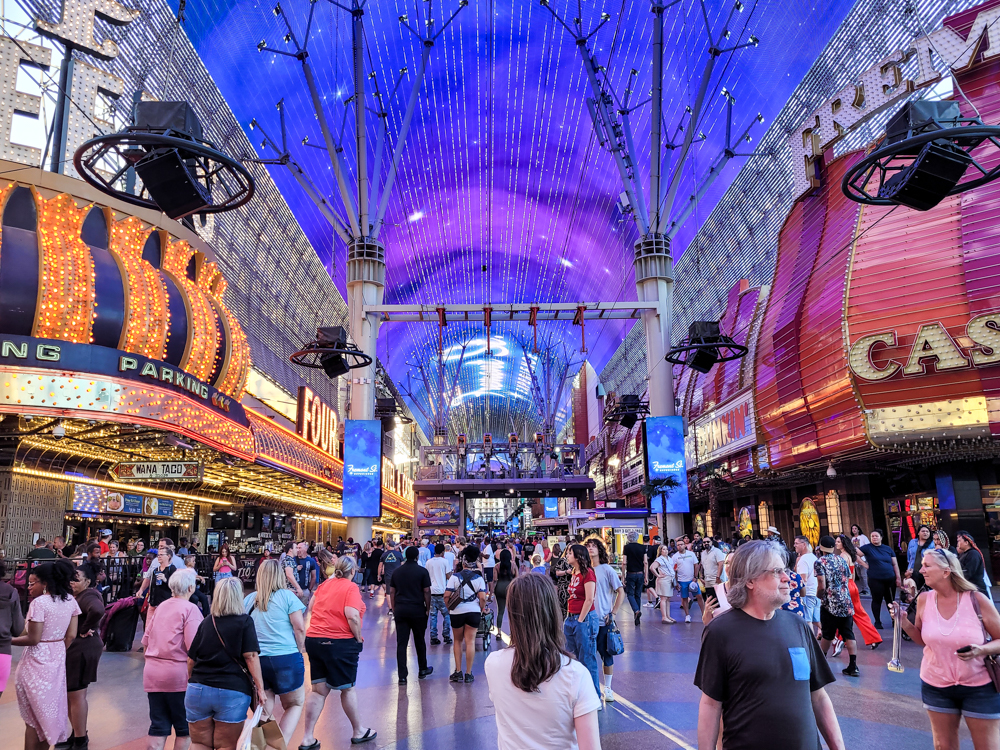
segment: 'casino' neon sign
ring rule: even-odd
[[[932,322],[921,324],[913,338],[906,361],[902,362],[892,358],[877,365],[872,356],[879,349],[899,346],[899,339],[895,330],[879,332],[859,337],[850,348],[848,360],[851,371],[858,377],[868,381],[883,381],[901,372],[904,376],[913,376],[1000,364],[1000,312],[992,312],[972,318],[967,324],[964,337],[954,338],[941,322]]]

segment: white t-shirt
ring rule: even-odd
[[[427,561],[425,567],[431,578],[431,591],[432,595],[443,595],[446,586],[448,575],[451,571],[448,562],[442,557],[436,556]]]
[[[482,554],[484,557],[483,566],[487,568],[491,568],[495,566],[495,554],[492,545],[485,545],[482,550]]]
[[[719,569],[719,564],[725,561],[725,554],[717,547],[714,546],[710,549],[703,550],[701,554],[701,562],[706,586],[714,587],[718,581]]]
[[[459,587],[462,582],[462,572],[458,572],[449,579],[446,586],[446,590],[458,591],[456,596],[467,598],[471,595],[472,591],[479,592],[483,592],[487,591],[484,576],[478,574],[474,576],[467,586],[463,585],[460,592]],[[450,610],[450,614],[462,614],[480,612],[481,610],[478,596],[469,601],[458,604],[454,609]]]
[[[532,693],[528,693],[513,685],[510,677],[514,654],[514,647],[491,653],[486,660],[484,670],[488,681],[490,697],[495,707],[499,750],[578,750],[574,719],[600,709],[601,704],[588,671],[580,662],[564,657],[563,664],[559,671]]]
[[[679,552],[675,553],[672,559],[675,569],[678,582],[691,582],[694,578],[695,565],[698,564],[698,558],[696,554],[690,550],[686,550],[683,553]]]
[[[717,615],[729,610],[732,608],[728,600],[727,584],[723,583],[715,586],[715,593],[719,606],[713,615]]]
[[[804,555],[799,556],[796,562],[796,571],[802,579],[805,589],[805,595],[815,597],[817,594],[818,582],[815,573],[814,565],[817,560],[816,555],[810,552]]]
[[[453,552],[446,550],[443,555],[443,557],[446,561],[448,565],[449,572],[454,571],[455,565],[456,556]]]

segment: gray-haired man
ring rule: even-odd
[[[698,747],[702,750],[716,749],[721,718],[723,727],[722,750],[769,750],[773,748],[820,749],[820,733],[831,750],[843,750],[844,744],[837,718],[824,687],[835,679],[809,625],[801,617],[779,608],[791,598],[782,547],[768,541],[750,541],[741,545],[730,559],[727,593],[732,609],[714,617],[704,630],[699,661],[694,682],[703,692],[699,708]]]

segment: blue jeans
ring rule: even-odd
[[[445,639],[450,639],[451,635],[451,624],[449,611],[444,601],[444,595],[432,595],[430,613],[430,635],[431,639],[436,639],[438,635],[438,613],[440,612],[443,618],[443,634]]]
[[[625,589],[627,598],[630,606],[633,612],[638,612],[641,608],[641,602],[644,583],[644,573],[638,572],[626,574]]]
[[[564,621],[564,631],[567,642],[567,647],[591,674],[597,694],[601,696],[596,646],[599,625],[596,612],[591,611],[582,623],[578,621],[578,616],[572,614]]]

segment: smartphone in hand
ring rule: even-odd
[[[956,650],[956,654],[968,653],[972,651],[972,647],[971,645],[967,645],[965,646],[960,648]]]

